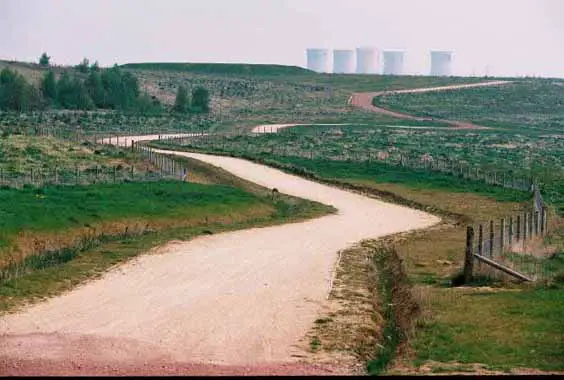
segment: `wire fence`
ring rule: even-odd
[[[469,282],[473,278],[484,278],[498,280],[504,280],[510,277],[525,281],[533,281],[546,280],[553,275],[550,269],[546,247],[543,241],[549,230],[549,211],[540,198],[535,198],[531,209],[525,211],[518,215],[500,219],[499,221],[490,220],[487,225],[467,226],[467,242],[464,271],[465,281]]]
[[[49,168],[33,168],[16,170],[0,168],[0,187],[7,188],[22,188],[27,186],[42,187],[49,185],[86,185],[106,183],[143,182],[154,182],[164,180],[188,180],[188,169],[186,164],[170,155],[159,153],[147,146],[139,144],[134,144],[133,151],[140,155],[143,161],[135,164],[127,165],[122,164],[110,166],[96,165],[88,167],[68,166],[57,166]]]
[[[531,176],[501,171],[494,171],[486,170],[476,165],[451,159],[425,157],[412,157],[407,154],[399,152],[395,153],[373,152],[366,150],[348,150],[344,148],[340,149],[333,154],[327,154],[313,147],[309,150],[299,149],[291,149],[286,146],[279,146],[273,145],[268,147],[257,144],[252,144],[247,141],[237,141],[238,138],[255,135],[259,133],[207,133],[200,136],[182,137],[164,137],[160,142],[166,144],[193,147],[227,153],[237,153],[246,155],[277,158],[290,157],[312,160],[321,159],[331,161],[343,161],[356,162],[368,164],[375,163],[421,171],[441,173],[472,181],[480,182],[490,185],[521,191],[532,191],[535,180]]]

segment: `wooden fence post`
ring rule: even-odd
[[[534,232],[534,210],[531,210],[529,216],[529,239],[532,239]]]
[[[516,225],[516,241],[519,242],[521,238],[521,216],[519,215],[517,216]]]
[[[545,221],[545,207],[543,207],[541,208],[540,219],[540,232],[542,236],[544,236],[545,228],[544,219]]]
[[[539,212],[537,211],[535,211],[534,218],[534,230],[535,236],[538,236],[539,234]]]
[[[523,217],[523,242],[526,242],[528,233],[528,216],[527,212],[524,212]]]
[[[513,217],[510,217],[509,220],[508,241],[508,243],[510,247],[511,247],[513,240]]]
[[[549,218],[549,214],[548,210],[545,210],[545,222],[544,220],[545,226],[545,234],[549,233],[548,232],[548,228],[549,224],[548,225]]]
[[[492,220],[490,220],[490,225],[489,244],[489,252],[490,258],[493,258],[494,242],[494,221]]]
[[[502,255],[504,251],[504,247],[505,229],[505,220],[503,217],[500,222],[500,252]]]
[[[478,254],[481,256],[483,256],[483,226],[481,223],[479,226],[478,245]]]
[[[474,259],[473,253],[474,231],[473,226],[467,226],[466,250],[465,254],[464,271],[464,283],[466,284],[470,283],[472,279]]]

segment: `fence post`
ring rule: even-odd
[[[527,212],[524,212],[523,217],[523,242],[526,242],[528,233],[528,216]]]
[[[494,221],[492,220],[490,220],[490,224],[489,245],[489,252],[490,258],[493,258],[494,240]]]
[[[472,280],[473,267],[474,261],[473,253],[474,231],[473,226],[467,226],[466,249],[465,253],[464,272],[464,283],[467,284]]]
[[[77,165],[75,168],[75,175],[76,185],[80,184],[79,183],[79,173],[80,175],[79,170]]]
[[[548,232],[548,226],[549,214],[548,210],[545,209],[544,215],[545,213],[544,220],[545,227],[544,231],[546,235]]]
[[[479,226],[478,245],[478,254],[481,256],[483,256],[483,226],[481,223]]]
[[[133,140],[131,140],[131,151],[134,152],[135,148],[135,141]]]
[[[534,232],[534,210],[532,210],[530,211],[529,220],[529,239],[532,239]]]
[[[537,211],[535,211],[534,220],[534,230],[535,236],[538,236],[539,234],[539,212]]]
[[[115,165],[113,167],[113,182],[116,183],[117,169]]]
[[[504,251],[504,247],[505,229],[505,220],[503,217],[500,222],[500,252],[502,255]]]
[[[519,242],[521,237],[521,216],[519,215],[517,216],[516,235],[516,241]]]
[[[508,238],[508,243],[510,247],[512,246],[513,238],[513,217],[510,217],[509,220]]]

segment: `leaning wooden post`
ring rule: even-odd
[[[503,253],[504,251],[504,247],[505,229],[505,220],[503,217],[500,222],[500,253]]]
[[[490,220],[490,225],[489,244],[489,254],[490,258],[493,258],[494,240],[494,221],[492,220]]]
[[[472,281],[473,267],[474,261],[473,250],[474,234],[474,230],[472,226],[467,226],[467,231],[466,246],[464,268],[464,283],[467,284]]]

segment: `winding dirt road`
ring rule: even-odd
[[[175,242],[159,249],[159,254],[143,255],[70,292],[0,319],[0,374],[102,374],[123,373],[138,374],[173,373],[177,374],[264,373],[335,373],[333,368],[312,368],[298,363],[304,336],[312,325],[325,301],[338,251],[366,238],[374,238],[402,231],[428,227],[440,221],[436,217],[400,206],[389,204],[293,176],[271,168],[240,159],[199,154],[177,152],[173,154],[195,158],[220,167],[240,177],[270,188],[276,187],[280,192],[332,205],[338,209],[338,214],[298,223],[205,236],[186,242]],[[152,139],[159,136],[134,137],[136,141]],[[130,137],[119,142],[130,145]]]
[[[491,81],[484,82],[469,84],[452,85],[446,86],[424,88],[401,90],[383,91],[379,92],[359,93],[354,93],[349,99],[349,104],[370,112],[374,112],[396,118],[405,120],[424,121],[437,121],[446,123],[450,125],[455,129],[490,129],[487,127],[481,126],[467,122],[442,119],[437,119],[429,117],[418,117],[404,113],[396,112],[372,105],[373,98],[380,96],[399,94],[408,94],[432,92],[438,92],[481,87],[509,85],[511,81]]]
[[[172,242],[158,250],[158,254],[146,254],[115,268],[101,277],[63,295],[26,308],[21,312],[0,318],[0,375],[117,375],[320,374],[340,374],[344,369],[308,365],[298,362],[305,344],[302,340],[325,304],[338,251],[359,241],[404,231],[429,227],[439,222],[438,218],[422,212],[386,203],[290,175],[278,170],[236,158],[177,152],[170,152],[216,165],[242,178],[284,193],[332,205],[339,210],[337,214],[298,223],[205,236],[186,242]],[[353,94],[350,101],[352,105],[404,119],[431,120],[393,112],[372,106],[372,98],[386,93]],[[408,93],[497,85],[508,82],[489,82],[478,84],[400,91]],[[119,144],[130,145],[131,141],[155,140],[159,135],[120,138]],[[468,123],[447,121],[457,128],[480,128]],[[271,127],[271,131],[296,125],[285,124]]]

